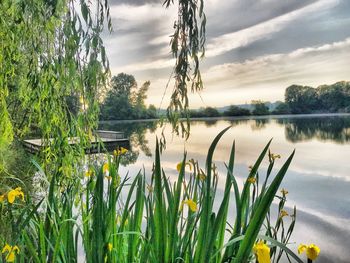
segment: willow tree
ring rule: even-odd
[[[1,37],[0,56],[1,115],[4,120],[0,123],[7,126],[0,128],[7,131],[6,138],[2,135],[4,141],[10,141],[13,135],[21,137],[30,130],[34,130],[41,135],[47,148],[44,154],[45,163],[52,165],[66,175],[70,176],[72,159],[83,154],[84,145],[89,144],[88,135],[97,124],[98,96],[102,89],[106,87],[109,75],[108,62],[100,34],[106,25],[111,31],[111,23],[107,1],[97,1],[92,4],[88,1],[83,0],[79,2],[64,0],[49,1],[41,0],[5,0],[1,2],[0,15],[0,33]],[[78,97],[82,103],[81,111],[76,115],[71,112],[68,106],[68,98],[72,96]],[[68,137],[80,137],[81,147],[73,149],[68,142]]]
[[[167,109],[167,116],[172,124],[173,130],[177,133],[181,132],[183,136],[188,137],[190,129],[189,118],[189,106],[188,91],[196,92],[203,89],[203,85],[199,65],[200,58],[204,57],[205,53],[205,33],[206,17],[203,11],[204,7],[204,0],[178,0],[178,17],[174,24],[174,32],[171,41],[171,51],[176,61],[173,72],[174,72],[175,83],[170,103]],[[178,122],[179,117],[184,115],[187,116],[186,127],[182,122]],[[174,0],[165,0],[164,5],[167,7],[174,3]]]
[[[11,141],[13,136],[22,137],[29,131],[35,131],[41,135],[47,147],[43,154],[45,164],[54,166],[59,173],[69,176],[73,170],[71,166],[72,158],[83,156],[85,146],[89,144],[89,136],[98,123],[98,108],[99,96],[107,88],[110,75],[108,62],[104,45],[100,35],[104,29],[112,30],[111,20],[107,0],[82,0],[78,1],[68,0],[2,0],[0,9],[0,146]],[[174,71],[175,85],[168,110],[168,114],[176,131],[178,112],[188,110],[188,101],[187,92],[190,87],[193,91],[203,88],[199,70],[199,55],[204,53],[205,17],[203,11],[203,0],[178,0],[178,18],[174,25],[175,31],[172,37],[171,49],[176,61]],[[68,102],[71,97],[78,98],[81,104],[79,112],[72,112]],[[80,139],[80,147],[72,149],[67,139],[74,136]],[[166,0],[163,4],[167,7],[174,4],[174,0]]]

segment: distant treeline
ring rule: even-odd
[[[198,110],[190,110],[189,114],[191,118],[212,117],[238,116],[260,115],[266,115],[270,114],[269,109],[269,108],[264,102],[260,101],[252,101],[253,108],[252,111],[248,109],[233,105],[227,107],[227,109],[222,112],[219,112],[216,108],[210,107],[202,108]]]
[[[262,101],[252,101],[251,109],[244,108],[232,105],[222,112],[219,112],[216,108],[208,107],[190,111],[190,117],[194,118],[203,117],[237,116],[261,115],[278,114],[297,114],[320,113],[350,113],[350,82],[342,81],[343,82],[338,82],[332,85],[322,85],[316,88],[298,85],[292,85],[287,88],[285,92],[285,102],[278,102],[276,107],[272,110],[270,110],[266,103]]]
[[[350,113],[350,82],[344,81],[329,85],[322,85],[316,88],[298,85],[291,85],[285,91],[285,102],[268,103],[259,100],[252,101],[250,105],[242,105],[243,107],[233,105],[219,109],[212,107],[207,107],[194,110],[190,110],[188,116],[191,118],[216,117],[239,116],[281,114],[297,114],[320,113]],[[155,105],[145,106],[145,100],[147,97],[147,92],[150,86],[150,82],[146,81],[141,87],[138,87],[134,76],[121,73],[112,78],[112,87],[106,95],[101,107],[101,111],[100,120],[144,119],[157,118],[167,113],[163,110],[158,114]]]

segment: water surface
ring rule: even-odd
[[[303,243],[316,243],[321,249],[321,256],[317,262],[350,262],[350,116],[316,116],[288,117],[253,119],[228,119],[197,121],[191,121],[191,135],[187,142],[172,134],[170,126],[165,128],[164,132],[167,142],[167,147],[162,156],[162,166],[168,176],[175,180],[177,175],[176,164],[181,160],[183,151],[187,151],[188,157],[198,160],[204,166],[207,150],[211,142],[217,134],[227,126],[232,125],[231,129],[225,134],[219,143],[214,156],[214,160],[218,166],[220,178],[218,199],[221,199],[225,178],[225,168],[223,163],[228,161],[232,141],[236,140],[236,157],[234,174],[241,186],[248,174],[248,167],[255,162],[259,154],[268,141],[272,138],[271,152],[282,155],[276,166],[277,170],[295,148],[296,155],[282,184],[289,191],[287,205],[287,211],[292,212],[292,207],[297,206],[297,223],[292,238],[291,248],[295,251],[298,244]],[[121,171],[125,173],[136,174],[143,166],[150,173],[153,161],[152,154],[154,152],[156,135],[161,136],[162,130],[156,122],[136,122],[126,123],[111,122],[101,124],[101,128],[112,130],[125,131],[131,140],[132,150],[127,162],[131,163]],[[268,163],[267,157],[260,169],[263,175]],[[234,213],[230,213],[230,221],[233,222]]]

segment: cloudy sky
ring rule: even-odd
[[[255,99],[270,101],[283,100],[285,88],[292,84],[311,85],[330,84],[342,80],[350,80],[350,0],[205,0],[205,12],[207,16],[207,35],[206,56],[201,65],[201,69],[205,87],[200,95],[196,94],[191,95],[190,102],[192,108],[208,106],[222,106],[245,103]],[[151,87],[148,94],[148,102],[159,106],[174,63],[170,53],[169,42],[173,24],[176,17],[176,7],[165,9],[162,5],[163,0],[110,0],[114,32],[103,35],[109,57],[111,69],[113,75],[123,72],[134,75],[139,84],[147,80],[151,80]],[[168,88],[162,107],[166,108],[172,88]]]

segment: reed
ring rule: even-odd
[[[157,140],[154,165],[150,180],[147,180],[145,171],[141,171],[132,179],[128,176],[121,178],[118,169],[125,150],[118,149],[103,166],[90,164],[88,170],[80,173],[76,178],[61,182],[59,173],[52,176],[47,196],[35,204],[26,196],[27,206],[23,207],[17,199],[14,204],[2,203],[1,208],[11,210],[11,213],[22,208],[22,212],[17,214],[12,240],[2,240],[1,242],[19,246],[19,252],[15,251],[16,262],[76,262],[83,260],[88,263],[105,262],[253,262],[279,262],[283,256],[294,262],[302,262],[298,256],[287,247],[295,224],[296,209],[290,220],[285,220],[286,213],[284,209],[287,191],[278,191],[294,155],[293,151],[276,175],[272,175],[275,160],[280,157],[269,152],[271,140],[261,152],[246,179],[241,191],[235,176],[234,168],[235,154],[235,143],[233,142],[226,167],[227,171],[225,175],[219,175],[213,162],[213,156],[217,143],[228,128],[217,134],[208,151],[205,169],[201,169],[195,160],[188,160],[185,152],[178,167],[177,181],[171,182],[162,168],[160,150]],[[218,197],[218,180],[219,176],[226,176],[223,198]],[[268,155],[269,165],[265,176],[259,175],[259,168]],[[271,205],[275,199],[277,203],[277,218],[274,223],[271,216]],[[260,256],[257,243],[268,250],[268,261]],[[11,252],[5,251],[1,260],[6,263]],[[228,213],[235,211],[234,221],[229,220]],[[219,203],[218,209],[214,208],[214,201]]]

